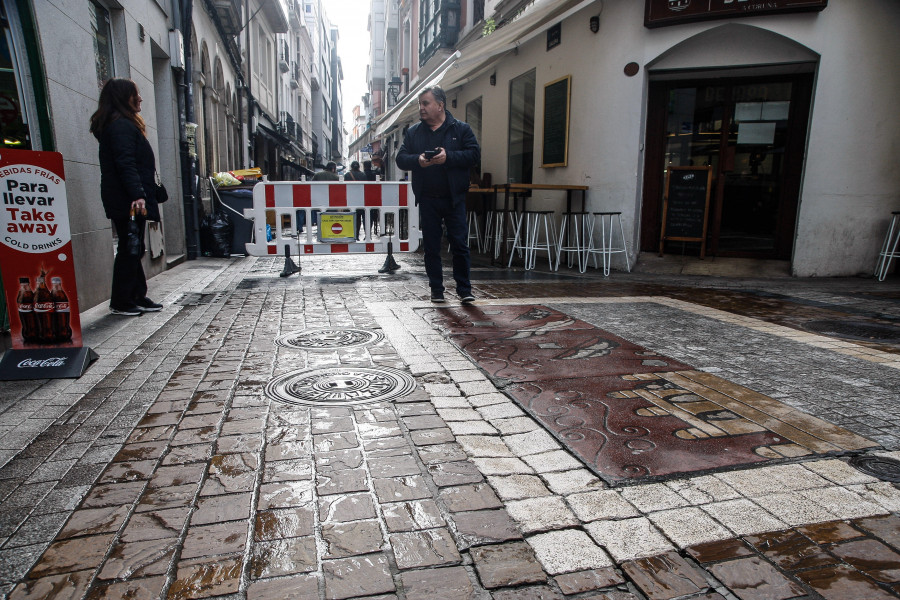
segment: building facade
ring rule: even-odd
[[[432,68],[423,52],[442,32],[419,32],[419,86],[439,82],[448,94],[448,107],[458,118],[474,120],[481,131],[482,171],[492,173],[493,183],[516,182],[588,185],[587,210],[622,211],[628,245],[634,252],[659,252],[668,175],[673,167],[708,167],[712,175],[705,241],[707,254],[788,261],[796,276],[832,276],[871,273],[892,210],[900,210],[900,173],[888,166],[900,134],[900,117],[890,101],[900,86],[900,72],[894,67],[900,46],[893,32],[900,23],[900,4],[890,0],[769,2],[700,2],[661,0],[536,1],[531,3],[500,2],[486,7],[481,25],[475,24],[476,2],[448,3],[448,11],[459,5],[457,38],[451,49],[460,53]],[[389,143],[417,118],[411,96],[380,115],[373,138]],[[664,240],[663,251],[699,253],[700,243]],[[560,208],[559,197],[534,197],[528,207]],[[564,103],[552,95],[562,81],[569,96]],[[436,22],[450,25],[447,39],[452,39],[452,18]]]
[[[317,149],[317,135],[325,137],[327,155],[344,150],[340,141],[332,148],[331,104],[341,98],[329,80],[326,95],[320,92],[319,64],[328,75],[340,59],[332,53],[331,35],[321,0],[1,0],[4,52],[0,52],[0,113],[4,147],[58,151],[63,155],[80,307],[84,310],[108,300],[115,246],[113,228],[104,215],[99,198],[99,166],[96,142],[88,131],[90,115],[96,110],[100,89],[109,76],[134,79],[142,93],[147,135],[155,153],[161,178],[171,198],[162,208],[162,222],[151,229],[144,267],[149,278],[179,261],[200,255],[199,226],[201,217],[213,209],[208,178],[216,172],[258,166],[269,179],[298,179],[313,172]],[[314,128],[313,107],[317,92],[327,103],[327,113]]]

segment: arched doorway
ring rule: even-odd
[[[651,251],[658,249],[666,173],[670,166],[711,166],[713,175],[707,241],[707,253],[720,256],[734,256],[788,260],[792,255],[811,97],[818,55],[795,42],[777,34],[751,26],[730,24],[704,31],[674,47],[647,65],[649,85],[642,217],[642,250]],[[700,248],[681,242],[667,242],[667,251],[691,253]]]

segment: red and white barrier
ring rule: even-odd
[[[415,204],[411,186],[408,182],[262,182],[253,187],[253,208],[243,210],[244,217],[253,221],[254,241],[246,244],[247,254],[254,256],[284,254],[287,246],[291,255],[355,253],[387,253],[391,242],[393,251],[410,252],[417,250],[421,240],[418,209]],[[351,222],[355,224],[357,210],[364,211],[356,239],[339,236],[342,224],[334,213],[348,211],[346,216],[353,215]],[[334,232],[318,232],[317,221],[313,217],[313,210],[332,216]],[[267,242],[266,224],[276,224],[271,228],[272,240]]]

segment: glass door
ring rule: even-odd
[[[711,195],[707,246],[712,255],[790,259],[796,215],[811,77],[799,76],[728,80],[712,79],[696,82],[660,82],[651,91],[651,109],[656,105],[656,116],[648,119],[648,151],[657,155],[648,154],[648,176],[656,179],[644,191],[656,195],[656,202],[645,202],[645,222],[648,209],[660,211],[666,170],[674,166],[712,166],[714,181]],[[644,223],[644,235],[653,230]]]

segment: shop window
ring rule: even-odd
[[[115,76],[113,55],[112,32],[109,11],[104,7],[93,0],[89,0],[89,6],[94,45],[94,51],[99,89],[110,78]]]
[[[532,183],[533,170],[534,144],[535,88],[535,69],[510,81],[509,120],[508,151],[508,171],[507,175],[509,183]]]
[[[17,70],[15,47],[12,41],[12,33],[6,13],[5,6],[0,5],[3,32],[0,41],[0,128],[2,135],[0,146],[10,148],[27,149],[31,148],[19,84],[20,76]]]

